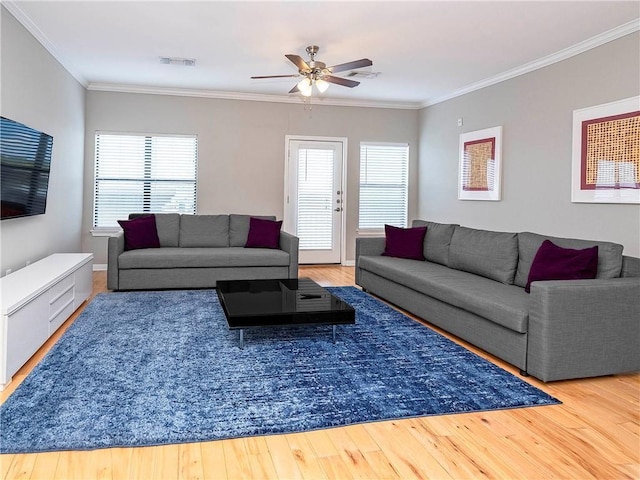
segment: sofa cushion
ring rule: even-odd
[[[620,275],[622,277],[640,277],[640,258],[627,256],[623,255],[622,268]]]
[[[180,219],[181,215],[177,213],[167,213],[163,214],[156,214],[156,221],[161,247],[175,247],[179,246],[180,228]]]
[[[155,214],[157,233],[161,247],[177,247],[179,243],[180,214],[176,213],[157,213]],[[131,219],[152,215],[147,213],[135,213],[128,216]]]
[[[525,290],[528,294],[530,291],[530,284],[535,281],[556,280],[593,279],[596,277],[598,256],[598,245],[584,249],[568,249],[557,246],[548,240],[545,240],[540,247],[535,257],[531,267]]]
[[[522,287],[526,286],[533,259],[544,240],[549,240],[559,247],[575,249],[583,249],[595,246],[598,246],[598,262],[596,278],[616,278],[620,276],[622,265],[622,256],[623,246],[612,242],[594,241],[546,236],[529,232],[523,232],[518,234],[518,244],[519,256],[516,276],[515,277],[514,284]]]
[[[358,261],[358,267],[441,301],[475,314],[502,326],[521,333],[526,333],[528,326],[528,307],[529,297],[522,288],[497,282],[493,280],[430,262],[426,262],[377,256],[361,256]]]
[[[432,262],[444,265],[448,265],[449,259],[449,252],[452,236],[457,225],[451,224],[443,224],[421,220],[413,220],[412,227],[427,226],[427,230],[425,238],[423,254],[426,260]]]
[[[281,221],[267,220],[256,218],[251,218],[249,232],[247,238],[246,248],[263,248],[278,249],[279,247],[280,230],[283,222]]]
[[[157,232],[155,216],[152,215],[142,217],[129,220],[118,220],[119,225],[123,228],[125,243],[124,250],[144,249],[149,248],[159,248],[160,244]]]
[[[465,227],[455,227],[451,242],[449,257],[449,267],[469,272],[498,281],[505,284],[513,284],[518,261],[518,238],[516,233],[490,231],[473,229]]]
[[[424,241],[426,230],[426,226],[410,228],[401,228],[389,225],[385,225],[385,249],[382,255],[387,256],[419,260],[424,260],[423,250],[424,246]]]
[[[242,215],[239,214],[231,214],[229,217],[229,245],[232,247],[244,247],[246,244],[248,236],[250,222],[250,218],[257,218],[267,220],[276,220],[275,216]]]
[[[182,215],[180,222],[180,236],[179,247],[229,247],[229,215]]]
[[[213,248],[196,247],[188,248],[167,247],[157,249],[135,250],[121,254],[118,259],[119,269],[159,269],[182,268],[241,267],[284,266],[289,266],[289,254],[281,250],[265,249],[246,249],[241,247]]]

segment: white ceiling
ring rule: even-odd
[[[224,97],[299,101],[298,97],[286,94],[297,79],[251,80],[252,75],[295,74],[298,70],[283,55],[290,52],[306,58],[305,47],[314,43],[321,47],[316,59],[332,65],[366,57],[373,60],[373,66],[363,70],[381,73],[376,79],[361,79],[361,85],[353,89],[332,85],[324,95],[326,103],[386,105],[417,108],[548,64],[640,29],[640,1],[597,1],[525,2],[391,1],[344,2],[332,1],[262,1],[258,2],[232,1],[6,1],[2,2],[75,77],[90,89],[162,92]],[[196,58],[195,68],[159,64],[160,56]]]

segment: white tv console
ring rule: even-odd
[[[92,294],[92,254],[76,253],[62,253],[49,256],[14,272],[0,279],[0,303],[1,309],[0,332],[0,390],[4,389],[13,376],[44,343],[72,314]]]

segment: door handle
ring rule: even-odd
[[[342,210],[342,208],[340,207],[338,207],[334,209],[334,211],[339,212],[343,211]]]

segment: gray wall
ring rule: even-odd
[[[1,91],[0,95],[1,115],[47,133],[53,136],[52,160],[46,214],[32,217],[3,220],[0,225],[1,261],[0,271],[3,276],[8,268],[15,270],[55,252],[81,252],[81,227],[83,194],[85,89],[71,76],[11,14],[2,7],[0,11],[1,19]]]
[[[613,241],[623,244],[626,255],[640,256],[640,205],[571,203],[572,116],[573,110],[597,105],[635,96],[640,93],[640,34],[634,33],[561,62],[472,93],[422,109],[419,114],[419,190],[418,217],[432,221],[458,223],[466,226],[504,231],[528,231],[559,236]],[[503,170],[502,201],[497,202],[457,200],[458,151],[460,133],[503,125]],[[463,127],[456,126],[458,117],[465,119]]]
[[[414,110],[344,107],[313,105],[311,112],[301,103],[288,104],[141,94],[87,91],[83,232],[83,251],[94,252],[96,264],[106,264],[106,238],[91,236],[93,200],[93,172],[95,131],[190,134],[198,134],[198,213],[205,214],[225,213],[270,214],[282,219],[284,214],[285,135],[348,137],[347,176],[346,261],[354,260],[358,212],[359,144],[364,141],[405,142],[410,145],[410,171],[417,171],[418,112]],[[414,218],[417,199],[417,175],[413,175],[410,185],[409,217]]]

